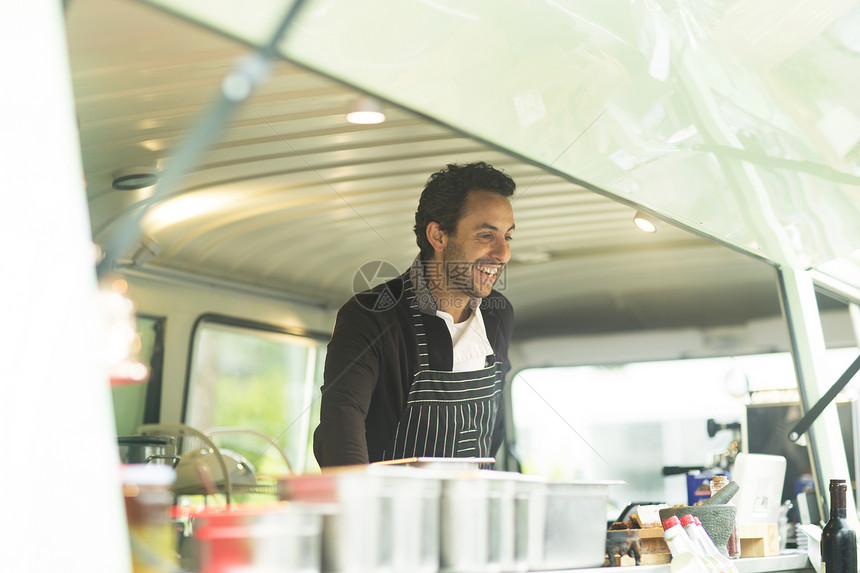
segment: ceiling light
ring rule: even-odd
[[[658,220],[652,216],[641,211],[637,211],[633,219],[634,224],[641,230],[645,232],[652,233],[657,232]]]
[[[137,190],[155,185],[158,180],[158,170],[153,167],[135,167],[122,170],[114,174],[114,178],[112,182],[112,187],[117,190],[126,191]]]
[[[351,104],[346,116],[347,121],[354,124],[368,125],[381,123],[385,121],[385,116],[383,112],[382,103],[374,97],[363,95],[355,99]]]

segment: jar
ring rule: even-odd
[[[178,567],[175,543],[175,535],[170,513],[174,502],[171,486],[175,478],[175,472],[170,466],[158,464],[128,464],[121,467],[122,486],[127,519],[132,561],[132,569],[134,573],[174,573]]]

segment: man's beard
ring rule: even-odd
[[[465,253],[460,244],[452,240],[446,246],[442,253],[443,269],[442,277],[445,282],[444,286],[446,290],[451,291],[452,290],[459,291],[473,298],[480,298],[484,295],[480,292],[475,284],[474,271],[474,262],[467,261]]]

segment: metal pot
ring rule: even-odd
[[[118,442],[120,459],[123,464],[140,463],[154,463],[169,464],[175,467],[180,458],[171,454],[174,450],[172,436],[136,436],[118,436]]]

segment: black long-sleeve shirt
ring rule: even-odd
[[[380,461],[395,432],[419,363],[416,338],[407,297],[404,293],[402,275],[371,290],[354,296],[339,311],[326,358],[319,425],[314,434],[314,453],[320,466],[363,464]],[[452,339],[444,320],[435,315],[434,304],[422,280],[416,280],[416,268],[420,269],[420,263],[411,269],[427,335],[430,369],[450,371],[453,365]],[[480,305],[488,339],[498,361],[502,362],[505,372],[509,371],[508,349],[513,329],[513,310],[509,301],[502,295],[494,291],[482,300]],[[492,452],[496,451],[504,439],[504,416],[501,408],[493,431]],[[383,300],[397,300],[396,304],[385,310],[371,310]]]

